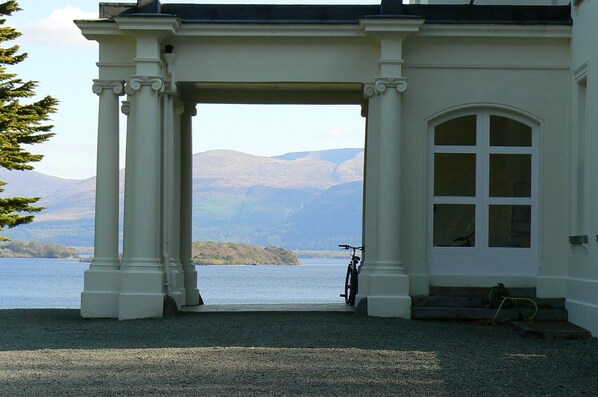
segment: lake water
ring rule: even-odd
[[[338,295],[342,293],[347,260],[325,259],[304,259],[301,266],[197,266],[198,276],[198,287],[206,304],[268,304],[291,303],[341,303],[345,301]],[[0,309],[17,308],[80,308],[80,295],[83,288],[83,273],[89,268],[89,264],[67,259],[16,259],[0,258]]]

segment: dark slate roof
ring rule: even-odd
[[[382,0],[382,5],[247,5],[231,4],[227,5],[205,4],[161,4],[154,2],[151,7],[145,6],[140,8],[132,4],[123,8],[124,4],[120,4],[121,8],[113,7],[114,12],[110,12],[110,3],[102,5],[104,17],[119,15],[159,16],[176,15],[185,23],[241,23],[266,24],[357,24],[361,18],[423,18],[430,24],[504,24],[527,25],[571,25],[570,6],[508,6],[452,5],[402,5],[398,1]]]

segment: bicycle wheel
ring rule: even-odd
[[[352,291],[351,285],[353,272],[352,271],[352,264],[349,264],[348,268],[347,269],[345,281],[344,292],[345,303],[349,305]]]
[[[358,290],[358,274],[357,263],[354,263],[351,270],[351,286],[350,291],[349,300],[348,304],[352,306],[355,304],[355,300]]]

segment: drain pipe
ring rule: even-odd
[[[175,314],[178,312],[178,306],[176,301],[173,297],[172,284],[172,280],[170,264],[167,248],[167,242],[163,242],[163,248],[162,259],[164,263],[165,279],[166,294],[164,298],[163,309],[163,316]]]
[[[165,278],[165,282],[164,286],[166,287],[167,295],[167,297],[172,297],[172,285],[171,280],[170,263],[167,248],[168,243],[167,242],[163,242],[162,259],[164,264]]]
[[[177,312],[178,306],[173,296],[173,291],[171,269],[169,254],[170,235],[172,223],[170,215],[172,200],[169,192],[171,187],[166,185],[172,181],[172,176],[171,163],[173,159],[173,136],[174,132],[172,129],[173,117],[172,113],[173,109],[173,96],[176,89],[173,66],[176,56],[173,52],[174,48],[172,45],[166,45],[163,54],[167,67],[166,73],[170,76],[170,85],[167,89],[167,92],[163,99],[162,122],[164,134],[163,133],[162,158],[162,181],[161,185],[162,191],[162,254],[163,268],[165,272],[165,279],[166,295],[164,301],[164,313]]]

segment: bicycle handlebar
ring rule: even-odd
[[[359,250],[363,251],[365,247],[363,246],[355,247],[350,245],[344,244],[340,244],[339,246],[340,248],[349,249]]]

